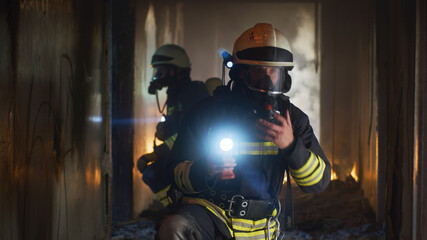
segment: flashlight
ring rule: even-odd
[[[231,69],[233,67],[234,63],[233,64],[233,59],[232,55],[225,50],[226,49],[221,48],[219,51],[221,55],[221,56],[223,59],[223,63],[227,68]]]
[[[227,152],[231,150],[232,150],[234,144],[232,139],[228,138],[223,138],[220,142],[220,149],[225,152]]]
[[[224,161],[229,161],[229,158],[232,158],[232,151],[234,144],[233,140],[231,138],[225,137],[226,138],[222,138],[219,143],[219,148],[221,149]],[[236,176],[235,175],[232,169],[224,171],[223,171],[220,176],[220,178],[223,180],[232,179]]]
[[[232,68],[234,64],[232,60],[233,60],[232,55],[226,51],[224,51],[221,53],[221,57],[222,56],[224,60],[223,61],[225,66],[230,69],[231,68]]]

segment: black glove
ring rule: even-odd
[[[137,162],[137,167],[140,172],[143,173],[147,166],[153,163],[158,160],[158,159],[157,155],[153,152],[151,153],[145,154],[140,157]]]

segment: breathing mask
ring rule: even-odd
[[[255,114],[264,119],[274,122],[274,114],[279,113],[279,105],[278,101],[279,97],[283,96],[283,93],[287,91],[287,71],[285,67],[275,66],[259,66],[253,65],[248,67],[245,73],[243,81],[249,91],[249,94],[254,102],[255,108],[254,110]]]
[[[152,80],[149,85],[148,90],[149,94],[156,94],[157,90],[161,90],[164,86],[165,87],[169,86],[172,81],[173,83],[173,77],[171,76],[171,72],[168,66],[157,66],[155,67],[154,68],[154,72]]]

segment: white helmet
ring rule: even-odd
[[[190,68],[191,66],[189,58],[185,51],[182,47],[172,44],[167,44],[162,46],[157,49],[152,57],[151,66],[154,67],[157,65],[165,64],[169,64],[177,67],[184,68]]]
[[[293,67],[293,55],[288,41],[284,35],[270,24],[264,23],[259,23],[247,30],[235,41],[233,49],[233,58],[234,64],[242,64],[266,66],[283,66],[290,71]]]

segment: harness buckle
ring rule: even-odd
[[[239,216],[237,216],[233,215],[234,211],[232,208],[233,208],[233,204],[236,203],[235,199],[238,198],[242,199],[243,201],[244,197],[240,195],[234,195],[229,201],[228,199],[229,204],[228,208],[225,210],[229,218],[230,217],[238,218]],[[243,210],[239,212],[239,215],[241,215],[240,217],[245,215],[247,213]]]

